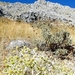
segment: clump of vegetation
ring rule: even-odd
[[[73,51],[74,48],[72,47],[71,40],[69,36],[70,34],[67,31],[59,31],[59,32],[52,33],[50,30],[51,30],[45,27],[45,28],[42,28],[42,34],[45,40],[45,44],[47,45],[45,47],[43,50],[45,50],[46,47],[48,47],[47,51],[48,49],[51,50],[52,52],[57,52],[53,54],[57,54],[58,53],[59,57],[61,55],[65,56],[65,55],[67,55],[72,52],[71,51]],[[65,54],[63,55],[63,53]],[[62,51],[64,51],[62,52]],[[40,48],[40,47],[39,47]],[[61,53],[62,53],[62,54]]]
[[[53,44],[57,44],[61,47],[65,47],[66,46],[71,45],[71,41],[69,35],[71,35],[67,32],[65,31],[61,31],[54,33],[56,34],[51,33],[49,29],[47,28],[48,29],[43,29],[42,32],[42,34],[46,42],[46,44],[50,44],[48,45]]]
[[[3,72],[3,75],[61,75],[59,74],[66,75],[73,75],[73,72],[69,67],[62,63],[59,63],[58,60],[57,60],[51,56],[50,58],[44,53],[46,52],[41,52],[36,49],[38,48],[30,49],[28,47],[24,46],[24,48],[20,50],[19,50],[17,46],[16,49],[17,50],[12,50],[11,54],[9,54],[7,58],[5,59],[7,60],[4,60],[5,67],[2,72]]]
[[[34,42],[35,46],[40,45],[45,42],[42,40],[36,39],[32,42]]]
[[[67,54],[67,50],[65,49],[56,49],[56,51],[54,53],[59,56],[62,55],[66,55]]]

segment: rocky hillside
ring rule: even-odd
[[[13,19],[16,20],[20,20],[26,22],[32,22],[38,20],[59,20],[65,22],[69,22],[71,24],[75,24],[75,20],[74,22],[75,16],[75,9],[73,8],[68,7],[70,6],[64,6],[57,3],[53,3],[48,1],[42,0],[43,1],[39,0],[37,1],[35,1],[35,2],[31,4],[21,3],[20,2],[12,3],[0,2],[0,16],[3,16],[13,20]]]

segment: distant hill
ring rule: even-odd
[[[33,22],[37,20],[41,20],[39,21],[44,20],[59,20],[65,22],[69,22],[71,24],[75,24],[75,20],[74,22],[75,16],[75,9],[73,8],[68,7],[70,6],[64,6],[57,3],[53,3],[48,1],[42,0],[44,1],[39,0],[31,4],[19,3],[21,2],[12,3],[0,2],[0,16],[3,16],[13,20],[20,20],[26,22]]]

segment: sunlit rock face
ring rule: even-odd
[[[30,47],[30,43],[28,41],[24,40],[12,40],[6,47],[5,45],[5,49],[9,49],[7,50],[13,49],[17,47],[22,48],[24,46]]]
[[[1,11],[3,11],[1,7],[0,10],[0,17],[4,16],[3,12]]]
[[[47,1],[43,0],[38,0],[38,3],[41,4],[45,3]]]
[[[59,20],[65,22],[67,22],[71,24],[75,24],[75,20],[74,22],[75,16],[75,9],[73,8],[68,7],[70,6],[64,6],[57,3],[53,3],[48,1],[42,0],[39,0],[35,1],[35,2],[31,4],[21,3],[20,2],[12,3],[0,2],[0,6],[1,10],[0,8],[1,13],[0,11],[0,16],[3,16],[13,20],[15,20],[19,19],[25,22],[34,22],[39,19],[40,20],[54,20],[52,19]]]

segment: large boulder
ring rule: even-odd
[[[27,41],[23,40],[13,40],[4,48],[6,49],[10,50],[8,49],[13,49],[17,47],[18,46],[19,48],[23,48],[21,47],[25,46],[29,47],[30,45],[31,44]]]

